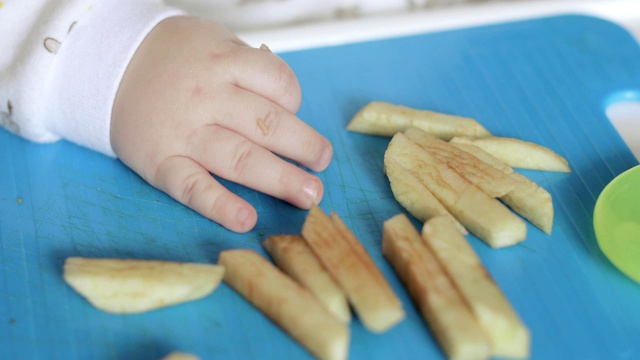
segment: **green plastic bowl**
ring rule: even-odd
[[[597,199],[593,214],[594,229],[598,244],[605,255],[620,271],[640,284],[640,164],[620,174],[606,186]]]

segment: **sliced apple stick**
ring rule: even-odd
[[[372,259],[368,252],[339,216],[336,212],[332,211],[329,216],[333,224],[340,233],[342,237],[342,239],[350,245],[352,250],[364,266],[376,280],[380,288],[386,288],[390,290],[391,294],[395,295],[389,298],[395,299],[396,305],[397,308],[402,309],[402,305],[400,301],[391,290],[384,276]]]
[[[470,143],[463,142],[457,141],[450,141],[449,144],[476,157],[482,161],[490,165],[507,174],[511,174],[515,172],[512,167],[508,165],[503,161],[492,155],[487,152],[479,147]],[[457,140],[462,138],[454,138]]]
[[[389,180],[391,189],[395,199],[412,215],[423,223],[432,217],[442,215],[449,217],[459,231],[464,234],[468,233],[462,224],[449,213],[449,212],[431,192],[409,171],[401,166],[396,161],[386,155],[384,158],[385,172]]]
[[[515,188],[517,182],[506,174],[492,166],[480,160],[476,157],[455,147],[447,142],[437,138],[416,127],[409,127],[404,133],[407,137],[427,151],[432,155],[455,170],[467,180],[485,192],[492,197],[496,198],[505,195]]]
[[[352,252],[356,255],[367,271],[369,271],[374,279],[383,286],[386,286],[387,281],[386,280],[381,272],[375,264],[367,251],[357,238],[351,231],[335,211],[330,211],[329,218],[340,234],[343,241],[350,245]],[[399,299],[397,304],[401,306]]]
[[[474,119],[470,118],[424,110],[420,110],[379,101],[374,101],[362,108],[354,117],[347,126],[348,130],[367,134],[391,137],[397,132],[401,132],[411,126],[416,126],[440,138],[447,140],[455,136],[467,136],[478,137],[491,135],[488,131]]]
[[[548,148],[535,143],[513,138],[489,136],[480,138],[470,137],[453,137],[450,142],[468,143],[479,147],[490,154],[498,158],[510,166],[517,168],[563,172],[571,172],[568,162],[565,158]]]
[[[345,294],[322,265],[302,237],[298,235],[277,235],[268,237],[261,243],[273,259],[276,265],[287,274],[306,288],[319,299],[322,304],[339,320],[345,323],[349,323],[351,319],[351,311]]]
[[[438,342],[449,359],[487,359],[489,352],[489,345],[487,340],[470,310],[432,253],[423,242],[419,233],[403,213],[384,222],[382,246],[384,256],[388,259],[401,280],[405,285],[425,320],[432,330]]]
[[[485,193],[474,186],[470,186],[460,194],[457,202],[452,206],[451,211],[453,215],[462,222],[469,231],[494,248],[500,248],[510,246],[525,240],[527,232],[526,224],[506,207],[497,200],[490,197]]]
[[[413,142],[402,133],[398,133],[393,137],[384,156],[397,161],[400,165],[414,174],[460,223],[468,230],[489,245],[495,248],[509,246],[524,240],[526,236],[526,224],[501,203],[470,183],[455,171]]]
[[[521,179],[521,184],[509,193],[499,198],[513,210],[529,221],[534,225],[546,233],[551,234],[553,225],[554,215],[554,209],[551,194],[534,182],[522,175],[515,172],[510,176]]]
[[[310,209],[303,226],[302,235],[320,261],[346,294],[349,301],[362,322],[369,330],[379,333],[387,330],[405,318],[405,313],[399,300],[387,282],[381,282],[353,248],[353,247],[334,223],[319,207],[314,206]]]
[[[347,359],[349,343],[349,330],[346,324],[338,320],[306,289],[297,283],[253,250],[228,250],[220,253],[219,262],[226,267],[224,281],[238,292],[315,356],[321,359]]]
[[[209,294],[219,285],[224,273],[224,268],[218,265],[130,259],[106,259],[71,257],[65,260],[63,278],[70,286],[88,300],[91,304],[100,309],[112,313],[138,313],[202,298]]]
[[[463,143],[453,143],[453,145],[477,157],[507,174],[517,181],[516,187],[511,191],[505,195],[499,198],[514,211],[542,230],[547,234],[551,234],[554,217],[554,209],[551,195],[546,190],[530,179],[516,172],[509,166],[500,160],[474,145]]]
[[[475,252],[464,237],[443,217],[435,217],[425,223],[422,230],[422,237],[425,243],[433,252],[455,286],[471,309],[491,345],[491,355],[498,357],[523,358],[529,356],[530,342],[530,334],[513,309],[509,302],[485,268]]]
[[[396,162],[402,167],[410,172],[450,211],[449,207],[457,201],[458,195],[471,184],[450,168],[429,153],[425,151],[402,133],[396,133],[390,142],[385,152],[385,157]]]

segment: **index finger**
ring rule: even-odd
[[[239,46],[233,49],[233,55],[229,58],[231,61],[228,70],[231,83],[241,88],[245,89],[272,101],[292,113],[296,113],[299,108],[301,100],[301,89],[296,75],[287,63],[277,55],[263,49],[257,49],[244,46]]]

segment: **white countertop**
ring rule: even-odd
[[[466,2],[461,5],[420,9],[412,11],[364,17],[322,21],[279,27],[239,32],[239,36],[251,45],[258,46],[262,43],[268,44],[273,51],[284,51],[340,44],[352,42],[461,28],[561,14],[581,14],[599,17],[615,22],[624,27],[640,40],[640,0],[513,0],[512,1]]]
[[[283,27],[239,32],[239,36],[250,45],[255,46],[265,43],[275,52],[289,51],[407,35],[455,29],[562,14],[580,14],[598,17],[614,22],[625,28],[640,42],[640,0],[516,0],[514,1],[492,1],[480,3],[467,2],[461,5],[424,9],[403,13],[397,13],[365,17],[307,23]],[[640,89],[636,90],[627,100],[609,108],[607,113],[613,124],[636,157],[640,160]]]

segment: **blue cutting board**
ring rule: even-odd
[[[380,250],[382,222],[403,210],[394,200],[383,172],[383,155],[389,139],[347,132],[345,126],[358,109],[374,99],[477,118],[495,135],[515,137],[546,145],[568,159],[574,171],[569,174],[531,171],[523,172],[551,192],[557,213],[551,237],[530,226],[526,243],[494,251],[471,235],[468,239],[531,331],[533,359],[640,359],[640,286],[619,273],[598,249],[592,227],[592,213],[597,196],[611,178],[638,163],[604,114],[609,102],[640,90],[640,47],[628,33],[611,23],[583,16],[562,16],[491,26],[344,45],[282,54],[298,75],[304,92],[300,116],[333,141],[335,157],[328,170],[319,174],[326,187],[322,208],[336,211],[363,242],[405,305],[408,319],[379,336],[366,331],[358,320],[352,323],[351,359],[436,359],[444,357]],[[215,263],[220,251],[231,248],[252,248],[262,252],[259,242],[270,234],[299,233],[306,212],[248,189],[228,184],[257,207],[260,218],[255,230],[243,235],[227,232],[149,186],[119,162],[65,142],[48,145],[33,144],[0,131],[0,359],[158,359],[174,350],[190,352],[207,359],[270,359],[309,358],[307,353],[225,284],[202,300],[137,315],[112,315],[96,310],[62,281],[63,260],[70,256],[160,259]]]

